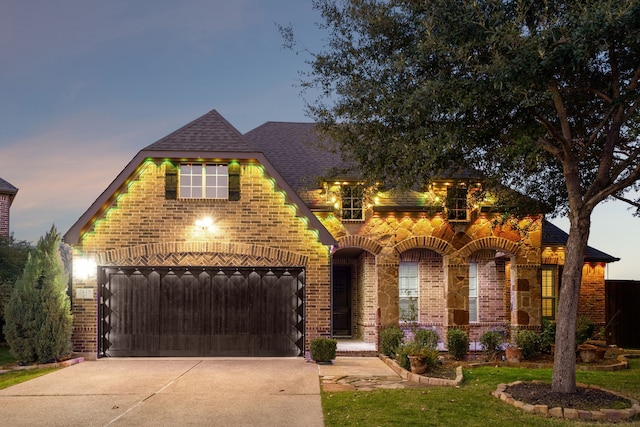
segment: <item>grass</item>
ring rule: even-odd
[[[0,390],[29,380],[46,374],[58,369],[59,368],[36,368],[38,369],[18,370],[11,371],[0,375]],[[9,367],[17,364],[17,360],[12,356],[6,343],[0,343],[0,367]]]
[[[490,395],[499,383],[507,383],[518,380],[528,381],[536,379],[551,382],[552,369],[533,369],[485,366],[465,370],[465,381],[459,388],[447,387],[436,387],[421,389],[377,390],[368,392],[362,391],[350,391],[330,393],[322,392],[322,404],[326,426],[458,426],[471,427],[476,426],[511,427],[515,425],[536,426],[576,426],[575,422],[558,420],[525,413],[521,410],[509,405]],[[577,382],[599,385],[640,401],[640,359],[631,359],[629,370],[609,372],[599,371],[577,371]],[[579,427],[600,426],[604,424],[580,422]]]
[[[37,369],[21,370],[17,370],[8,372],[4,374],[0,374],[0,390],[32,379],[49,373],[60,368],[35,368]]]

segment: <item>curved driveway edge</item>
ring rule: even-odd
[[[3,425],[12,426],[46,425],[51,426],[173,426],[177,425],[240,426],[278,426],[282,425],[323,426],[323,422],[317,366],[300,358],[189,358],[171,359],[119,358],[83,362],[11,387],[0,391],[0,416]]]

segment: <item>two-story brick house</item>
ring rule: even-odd
[[[498,326],[539,328],[543,317],[553,317],[563,248],[561,241],[545,245],[545,230],[551,226],[538,215],[503,223],[500,214],[491,210],[491,199],[477,200],[470,196],[483,184],[468,177],[437,181],[419,190],[401,193],[361,185],[354,173],[341,173],[340,157],[320,148],[314,124],[270,122],[242,135],[214,110],[141,150],[64,236],[74,251],[72,302],[74,317],[74,351],[88,355],[303,355],[311,339],[318,336],[350,337],[376,346],[379,328],[410,319],[437,330],[442,338],[450,327],[465,328],[475,340],[483,330]],[[584,310],[592,310],[604,297],[603,264],[616,259],[600,252],[594,260],[593,295]]]
[[[0,178],[0,236],[10,236],[10,209],[14,199],[19,189],[8,182]]]

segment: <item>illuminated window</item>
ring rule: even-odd
[[[556,316],[557,300],[557,292],[555,276],[556,274],[556,268],[552,265],[542,265],[542,276],[541,280],[542,288],[542,318],[550,320],[555,320]]]
[[[346,185],[341,187],[342,205],[342,219],[346,221],[360,221],[364,220],[363,205],[364,187],[357,185]]]
[[[213,164],[180,164],[179,184],[179,198],[199,198],[222,199],[227,199],[229,195],[229,174],[227,165]]]
[[[400,320],[417,321],[418,287],[418,262],[400,262],[399,267],[399,310]]]
[[[469,266],[469,322],[478,322],[478,277],[477,273],[478,269],[477,263],[470,263]]]

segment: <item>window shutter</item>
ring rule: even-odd
[[[228,164],[229,186],[229,191],[228,196],[230,201],[236,201],[240,200],[240,167],[239,163],[234,162]]]
[[[170,200],[177,200],[177,184],[178,186],[177,170],[172,166],[167,165],[165,175],[165,199]]]

